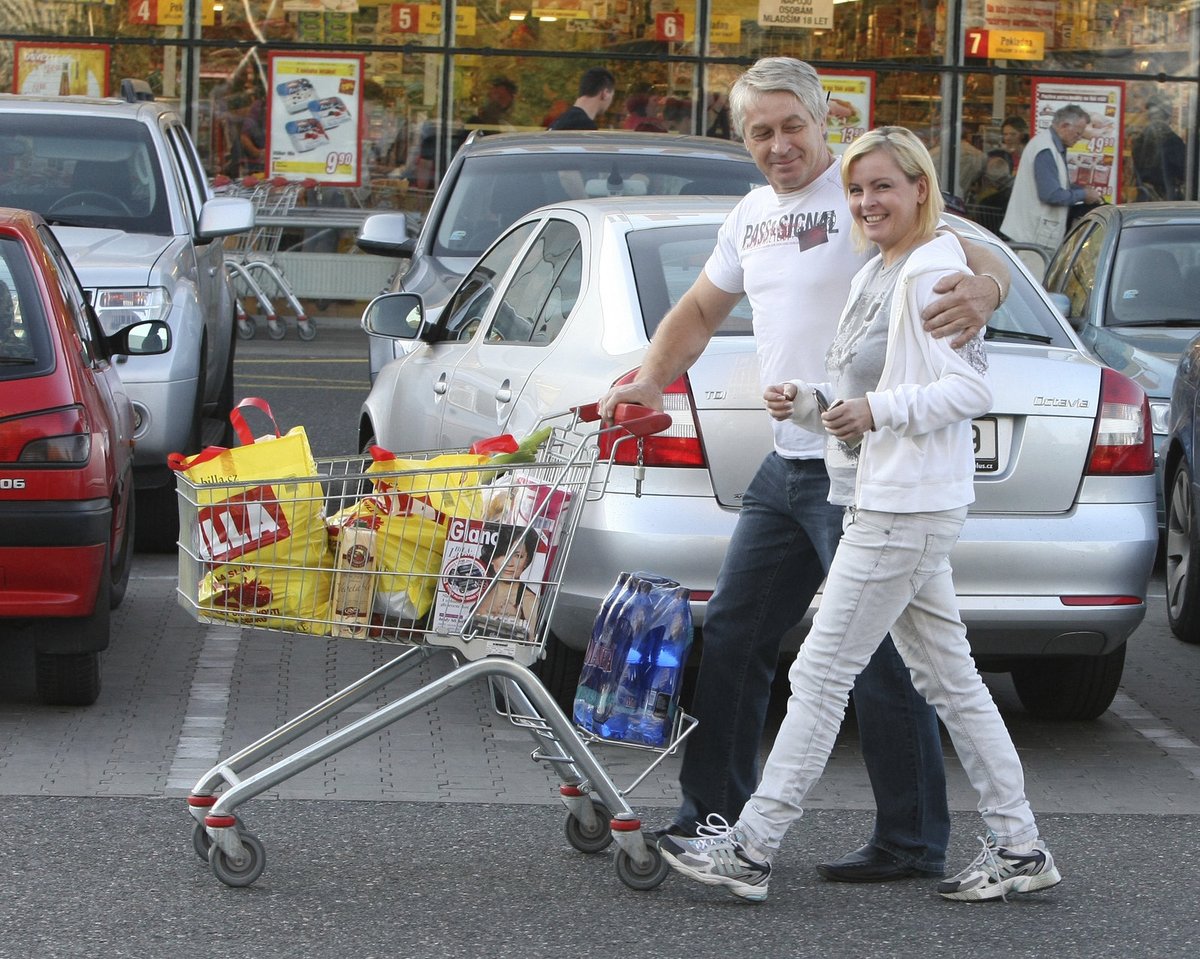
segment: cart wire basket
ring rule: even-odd
[[[669,869],[625,798],[696,725],[680,710],[671,741],[628,789],[618,789],[592,750],[600,741],[575,727],[529,667],[542,655],[575,530],[585,505],[603,496],[613,461],[598,463],[599,436],[613,434],[613,449],[667,428],[671,416],[633,405],[619,405],[613,425],[603,425],[594,404],[546,419],[534,433],[537,448],[485,459],[465,451],[440,451],[317,459],[315,475],[242,482],[225,477],[199,485],[179,472],[178,599],[197,621],[404,646],[396,658],[212,767],[198,780],[188,799],[195,851],[227,886],[250,886],[265,868],[265,849],[234,812],[241,804],[470,682],[485,679],[494,692],[499,714],[534,738],[533,760],[553,766],[560,780],[560,798],[568,810],[566,837],[575,848],[592,854],[618,842],[617,874],[630,888],[649,889],[659,885]],[[450,658],[450,672],[278,759],[285,748],[437,654]]]

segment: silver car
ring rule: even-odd
[[[364,251],[407,259],[394,278],[391,290],[419,293],[431,312],[442,306],[467,271],[498,236],[518,218],[541,205],[590,197],[629,197],[666,194],[707,194],[740,196],[765,180],[741,143],[702,137],[626,131],[546,131],[485,136],[471,135],[455,155],[414,240],[407,235],[412,225],[405,213],[376,214],[365,221],[356,242]],[[383,364],[402,354],[406,341],[375,338],[370,342],[370,375],[373,382]]]
[[[977,421],[977,498],[953,556],[956,585],[972,648],[982,669],[1010,671],[1024,705],[1039,715],[1073,718],[1097,717],[1110,705],[1122,674],[1126,639],[1144,618],[1146,588],[1157,541],[1152,453],[1146,395],[1134,382],[1089,358],[1045,294],[993,235],[955,217],[952,225],[1007,256],[1015,278],[1010,296],[989,325],[988,344],[995,409]],[[510,228],[467,274],[435,322],[418,322],[419,296],[393,293],[373,301],[363,317],[368,332],[407,338],[410,352],[383,368],[362,409],[359,441],[397,450],[464,447],[479,438],[507,431],[521,436],[544,414],[597,399],[609,386],[634,372],[659,321],[701,271],[733,199],[676,197],[576,202],[539,209]],[[615,468],[606,496],[584,511],[556,609],[543,677],[558,696],[570,697],[598,605],[621,569],[648,569],[674,578],[691,588],[699,628],[745,488],[771,445],[747,305],[744,300],[687,374],[664,397],[675,426],[646,443],[646,475],[636,496],[633,468]],[[788,640],[793,649],[804,636],[804,623]]]
[[[106,334],[144,320],[162,320],[171,327],[170,349],[160,355],[118,356],[115,364],[135,410],[135,483],[137,490],[137,542],[143,548],[174,551],[178,518],[173,476],[166,465],[169,452],[194,453],[203,443],[228,439],[228,413],[232,407],[235,334],[235,297],[225,272],[223,237],[251,228],[255,212],[247,199],[213,197],[194,146],[180,117],[170,106],[153,101],[145,83],[123,81],[121,98],[0,96],[0,156],[7,172],[0,180],[0,205],[34,209],[50,224],[87,292]]]

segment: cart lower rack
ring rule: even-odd
[[[611,462],[597,464],[599,435],[612,430],[617,447],[668,427],[671,417],[635,406],[618,408],[617,426],[599,427],[594,405],[551,418],[534,435],[538,447],[494,458],[468,453],[408,453],[316,460],[310,472],[242,480],[227,473],[199,483],[180,473],[179,599],[199,621],[228,622],[292,633],[391,643],[403,648],[394,659],[213,766],[197,781],[188,799],[195,850],[224,884],[250,886],[266,868],[265,848],[239,813],[244,803],[467,684],[487,679],[506,719],[529,733],[535,745],[531,758],[554,769],[568,813],[565,836],[575,848],[591,854],[617,842],[616,870],[631,889],[654,889],[669,871],[653,840],[646,836],[626,797],[696,726],[680,711],[669,744],[659,749],[638,746],[657,757],[625,790],[615,784],[591,748],[600,741],[576,728],[529,667],[542,655],[574,533],[584,506],[603,495]],[[451,669],[438,678],[277,760],[281,751],[435,656],[448,657]]]

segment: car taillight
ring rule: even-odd
[[[1102,373],[1099,408],[1095,423],[1091,451],[1087,471],[1087,475],[1135,475],[1152,473],[1154,469],[1154,455],[1149,406],[1144,391],[1129,378],[1109,368],[1103,368]]]
[[[0,421],[0,462],[38,465],[81,464],[86,463],[90,454],[91,430],[83,407],[69,407]]]
[[[688,380],[685,374],[668,386],[663,393],[663,410],[672,416],[673,425],[663,432],[646,437],[643,442],[642,463],[647,466],[702,467],[706,466]],[[602,460],[612,457],[613,462],[620,465],[636,465],[638,456],[638,442],[631,439],[619,442],[621,434],[617,430],[602,434],[599,444],[599,455]],[[632,382],[637,374],[635,370],[618,379],[614,385],[623,385]]]

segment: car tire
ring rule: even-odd
[[[126,527],[120,548],[117,554],[112,557],[110,577],[111,584],[110,601],[110,609],[116,609],[124,599],[128,585],[132,566],[136,533],[136,518],[137,496],[131,481],[128,485]]]
[[[1061,720],[1093,720],[1109,709],[1119,687],[1126,654],[1126,643],[1103,656],[1040,657],[1015,666],[1012,671],[1012,681],[1021,702],[1029,713],[1038,719]]]
[[[572,715],[575,695],[585,654],[566,645],[552,631],[548,631],[545,649],[545,656],[534,664],[533,670],[552,697],[568,716]]]
[[[1181,641],[1192,644],[1200,643],[1200,519],[1197,515],[1191,476],[1186,460],[1181,459],[1175,466],[1168,489],[1165,528],[1165,575],[1167,618],[1173,634]]]
[[[80,651],[37,651],[35,659],[35,677],[37,697],[42,704],[49,706],[91,706],[98,699],[101,688],[100,649],[108,646],[111,615],[110,601],[111,583],[105,566],[92,615],[85,617],[43,622],[40,631],[46,641],[53,630],[73,638],[79,637],[81,644],[94,647]]]

